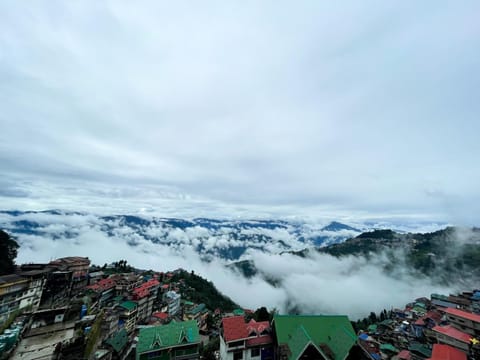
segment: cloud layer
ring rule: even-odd
[[[480,25],[477,20],[480,5],[475,0],[452,4],[405,2],[390,3],[366,2],[289,4],[274,2],[178,4],[147,1],[133,5],[126,2],[46,2],[28,5],[9,1],[0,4],[0,165],[2,172],[0,198],[10,208],[49,208],[53,201],[63,208],[123,206],[121,196],[126,195],[137,208],[157,207],[171,213],[192,211],[210,213],[227,209],[232,213],[345,214],[425,217],[464,223],[477,222],[480,172],[474,165],[480,154],[477,140],[479,104],[477,97]]]
[[[417,297],[426,296],[433,292],[446,293],[458,290],[454,287],[442,287],[434,284],[431,280],[413,276],[407,271],[401,270],[387,276],[382,270],[389,258],[380,255],[368,261],[361,257],[349,257],[338,259],[323,254],[310,254],[306,259],[286,253],[275,253],[276,248],[272,243],[272,249],[267,248],[265,252],[252,248],[248,250],[248,255],[261,274],[247,279],[224,265],[228,263],[216,256],[206,262],[196,250],[196,242],[202,241],[207,247],[209,239],[204,229],[195,228],[171,231],[167,236],[168,244],[162,241],[155,243],[140,235],[145,232],[155,236],[163,236],[164,229],[155,225],[136,231],[117,220],[111,220],[111,228],[105,230],[105,221],[94,215],[82,214],[68,214],[28,213],[13,217],[6,214],[0,214],[0,224],[7,230],[12,227],[13,221],[37,223],[35,231],[15,234],[21,245],[17,263],[42,262],[65,256],[87,256],[96,264],[101,265],[122,259],[138,268],[164,271],[182,268],[195,271],[212,281],[220,290],[242,306],[254,309],[261,306],[278,309],[282,312],[291,311],[300,311],[304,313],[345,313],[355,319],[386,308],[401,306]],[[225,247],[234,245],[235,239],[224,236]],[[276,287],[271,284],[270,279],[276,280]],[[216,240],[214,247],[223,246]]]

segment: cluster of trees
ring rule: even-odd
[[[391,319],[392,317],[392,311],[387,311],[386,309],[382,310],[378,316],[375,312],[371,312],[369,316],[362,319],[357,320],[356,322],[352,322],[352,326],[353,326],[356,332],[357,332],[361,330],[366,330],[370,325],[375,324],[379,322],[381,322],[387,319]]]
[[[218,307],[224,311],[230,311],[239,307],[232,300],[219,292],[211,281],[208,281],[200,276],[195,274],[194,272],[181,271],[173,276],[171,280],[172,282],[176,282],[183,278],[184,280],[186,288],[182,295],[187,298],[196,303],[204,303],[208,309],[214,310]]]
[[[2,230],[0,230],[0,275],[10,274],[14,272],[15,268],[15,259],[17,255],[17,251],[19,247],[18,243],[12,238],[9,234]]]

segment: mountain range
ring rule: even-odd
[[[20,243],[27,237],[50,237],[57,240],[69,241],[78,237],[80,233],[90,229],[100,232],[107,236],[125,240],[130,246],[135,247],[139,241],[144,240],[182,250],[185,245],[191,247],[207,261],[215,257],[225,260],[235,261],[248,256],[248,250],[257,250],[268,253],[279,253],[287,251],[296,251],[313,247],[321,247],[341,242],[361,233],[366,227],[356,227],[335,221],[322,224],[282,220],[239,220],[200,218],[188,219],[153,217],[129,215],[98,216],[84,213],[51,210],[38,212],[28,211],[0,211],[0,226],[18,239]]]

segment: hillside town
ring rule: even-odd
[[[346,315],[283,315],[261,308],[256,310],[242,309],[226,298],[216,301],[220,294],[203,295],[209,283],[193,273],[180,269],[167,272],[143,271],[130,267],[125,260],[94,267],[87,257],[65,257],[42,264],[26,264],[17,266],[14,273],[0,276],[0,355],[2,359],[30,360],[37,359],[179,359],[265,360],[318,359],[386,359],[401,360],[480,359],[480,291],[474,290],[455,295],[432,294],[429,298],[412,299],[404,308],[385,310],[378,316],[374,313],[364,321],[352,322]],[[192,286],[194,280],[202,285]]]

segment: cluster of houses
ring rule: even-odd
[[[188,360],[201,359],[206,353],[202,350],[214,343],[213,358],[224,360],[325,360],[352,359],[436,360],[451,359],[456,360],[479,359],[480,317],[480,291],[465,292],[459,295],[444,296],[432,294],[430,299],[420,298],[400,309],[394,309],[366,329],[355,331],[347,315],[275,315],[255,321],[254,311],[241,309],[226,312],[221,309],[208,309],[205,304],[192,302],[185,294],[191,292],[180,270],[164,273],[133,271],[125,267],[106,266],[102,269],[91,267],[89,259],[81,257],[67,257],[44,264],[30,264],[19,266],[16,273],[0,277],[0,327],[4,329],[0,337],[0,357],[25,360],[42,359],[85,359]]]
[[[476,290],[456,295],[445,296],[445,295],[432,294],[430,299],[426,298],[419,298],[408,304],[402,309],[392,309],[388,317],[370,326],[359,334],[358,344],[369,359],[378,360],[383,359],[406,360],[441,360],[448,359],[457,360],[480,359],[480,306],[480,291]]]
[[[181,294],[185,287],[183,280],[171,281],[176,272],[158,273],[148,273],[135,271],[124,272],[111,266],[91,272],[90,259],[82,257],[67,257],[52,261],[47,264],[28,264],[19,266],[15,274],[0,276],[0,327],[5,328],[0,336],[0,358],[41,359],[78,358],[79,351],[86,358],[103,359],[124,359],[135,356],[136,344],[142,345],[145,335],[139,336],[141,330],[154,327],[165,327],[164,332],[180,324],[195,324],[196,335],[208,333],[207,321],[209,314],[214,314],[203,304],[198,304],[182,298]],[[217,308],[216,315],[221,313]]]

